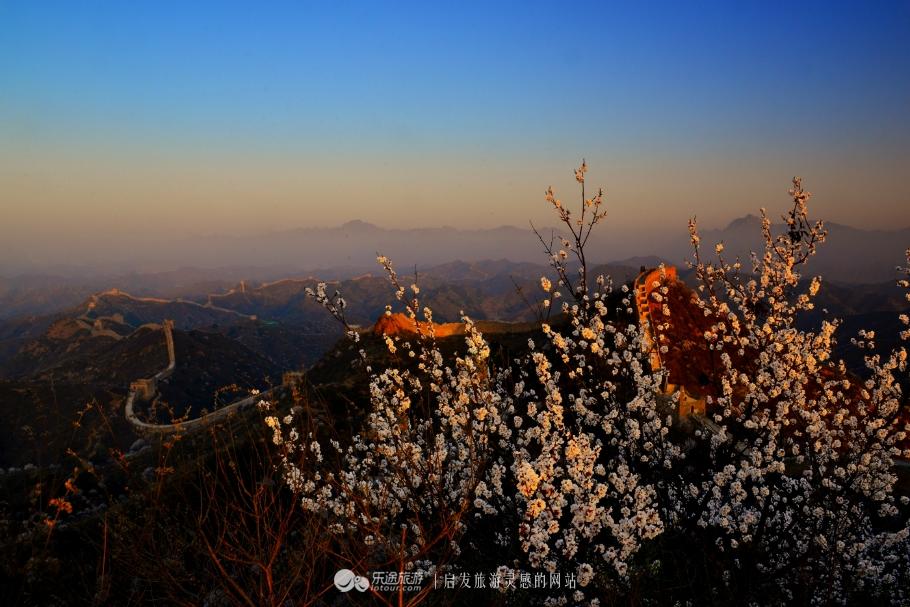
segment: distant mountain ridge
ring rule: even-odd
[[[61,266],[56,269],[30,261],[17,261],[12,257],[0,260],[0,308],[25,308],[24,303],[43,294],[49,306],[54,296],[73,297],[115,286],[141,294],[158,293],[175,296],[175,289],[186,291],[189,285],[208,285],[194,293],[211,292],[242,279],[274,280],[286,277],[320,276],[326,278],[344,278],[375,271],[377,252],[391,258],[401,270],[416,268],[423,271],[459,260],[469,264],[479,264],[489,260],[507,260],[513,263],[546,263],[540,243],[530,227],[503,226],[481,229],[463,229],[448,227],[412,228],[382,227],[356,219],[335,227],[297,228],[237,236],[217,235],[172,239],[154,243],[153,250],[138,241],[127,249],[110,250],[109,255],[80,261],[84,267]],[[903,252],[910,244],[910,226],[891,230],[866,230],[831,222],[829,242],[821,247],[813,266],[830,280],[857,283],[875,283],[894,277],[893,266],[903,261]],[[692,255],[685,226],[655,226],[652,234],[625,229],[606,222],[588,243],[588,258],[600,261],[656,256],[679,266]],[[750,214],[733,220],[723,228],[702,230],[703,243],[726,242],[728,252],[744,255],[759,245],[759,217]],[[545,237],[560,230],[541,226],[540,233]],[[781,230],[779,218],[774,229]],[[0,312],[0,317],[14,314]]]
[[[855,284],[872,284],[895,280],[900,276],[895,267],[905,262],[904,252],[910,247],[910,227],[891,230],[865,230],[827,221],[824,226],[828,231],[828,237],[825,243],[818,246],[817,253],[810,261],[805,271],[806,275],[820,275],[828,281]],[[721,242],[725,243],[725,255],[729,258],[736,256],[747,259],[751,251],[760,251],[762,246],[760,229],[762,219],[752,214],[731,221],[725,228],[701,231],[702,244],[711,255],[715,244]],[[667,250],[665,257],[691,257],[691,247],[685,246]],[[779,222],[772,225],[774,233],[782,233],[785,227]]]

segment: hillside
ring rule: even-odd
[[[132,379],[153,373],[167,364],[167,356],[162,347],[161,331],[144,326],[124,337],[116,339],[106,335],[94,335],[77,320],[57,321],[43,336],[28,342],[12,357],[0,365],[0,376],[12,379],[82,383],[94,383],[124,389]],[[72,331],[61,333],[61,327],[73,327]]]
[[[174,331],[175,353],[178,362],[174,374],[158,384],[161,405],[167,405],[168,412],[162,410],[158,420],[167,423],[171,412],[178,417],[187,415],[191,418],[197,417],[202,410],[212,410],[234,399],[238,393],[245,395],[252,389],[264,390],[279,382],[281,371],[289,369],[266,359],[234,340],[217,333],[194,331]],[[163,351],[163,344],[159,333],[159,346]]]

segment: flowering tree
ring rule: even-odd
[[[906,352],[902,349],[882,360],[878,355],[867,356],[868,379],[854,378],[832,354],[839,322],[828,318],[815,330],[799,330],[800,315],[812,309],[822,281],[817,277],[802,283],[800,273],[826,235],[822,222],[810,223],[806,204],[810,197],[796,177],[790,192],[794,205],[785,217],[785,233],[775,235],[766,212],[762,210],[763,251],[752,255],[751,272],[743,272],[742,262],[725,260],[723,243],[715,245],[716,261],[704,261],[696,223],[689,222],[699,291],[692,301],[713,323],[703,335],[707,348],[717,353],[720,364],[713,372],[714,396],[708,395],[708,414],[720,430],[703,434],[697,449],[704,459],[672,493],[674,526],[701,530],[727,558],[722,560],[726,579],[744,570],[765,593],[773,586],[785,601],[810,598],[824,603],[846,599],[853,591],[874,592],[875,586],[893,581],[887,572],[897,556],[907,562],[906,523],[896,532],[884,531],[899,512],[893,490],[896,479],[894,458],[910,455],[900,448],[906,436],[897,373],[906,372]],[[862,331],[856,347],[871,348],[874,334]],[[671,309],[663,321],[673,323]],[[881,559],[884,544],[889,556]]]
[[[614,290],[609,278],[591,276],[584,246],[604,216],[602,191],[585,198],[585,163],[575,171],[582,198],[577,210],[562,203],[550,188],[546,194],[566,234],[542,241],[554,275],[540,279],[548,321],[528,340],[527,353],[494,366],[489,344],[469,318],[464,318],[463,347],[451,354],[439,345],[430,309],[420,307],[418,285],[403,286],[387,258],[379,257],[416,333],[382,336],[392,362],[374,370],[365,349],[359,355],[369,376],[369,402],[364,426],[347,439],[320,440],[314,427],[301,428],[302,412],[265,417],[283,454],[284,480],[303,496],[303,507],[328,518],[339,542],[347,544],[344,561],[361,570],[442,571],[468,567],[464,546],[481,546],[499,558],[502,571],[572,572],[578,586],[548,595],[547,603],[565,604],[643,594],[674,566],[660,561],[667,553],[707,563],[699,579],[706,588],[661,596],[662,600],[731,597],[759,602],[844,602],[872,597],[902,603],[910,569],[906,499],[895,496],[897,458],[906,458],[906,420],[899,380],[907,367],[903,348],[883,357],[872,351],[875,335],[863,331],[853,343],[867,352],[865,377],[852,376],[833,354],[839,321],[827,318],[815,329],[800,328],[821,286],[821,279],[802,280],[802,271],[826,236],[823,224],[808,221],[808,194],[795,178],[782,234],[762,210],[763,250],[752,255],[750,267],[725,257],[723,243],[716,245],[712,262],[704,258],[696,222],[690,222],[695,292],[665,273],[649,291],[659,313],[639,324],[628,284]],[[678,394],[666,390],[667,370],[652,366],[654,347],[664,359],[708,351],[716,363],[704,369],[705,410],[692,421],[679,414]],[[341,322],[356,343],[361,337],[344,319],[345,300],[321,286],[310,294]],[[682,313],[703,318],[698,334],[675,341],[648,338],[671,333]],[[478,532],[492,528],[499,531],[478,544]],[[429,596],[427,588],[407,599],[413,604]]]
[[[330,517],[339,540],[348,544],[349,563],[362,571],[377,569],[431,572],[458,559],[469,514],[497,512],[507,471],[505,460],[495,452],[510,442],[512,432],[505,418],[514,412],[510,396],[500,388],[507,383],[505,373],[495,374],[489,365],[490,347],[469,318],[463,317],[465,351],[446,364],[436,339],[431,309],[419,307],[419,286],[402,287],[389,259],[379,257],[416,331],[416,342],[397,335],[384,335],[385,347],[401,363],[374,372],[368,365],[370,397],[369,411],[363,428],[346,445],[331,439],[329,449],[334,456],[334,466],[324,466],[323,449],[312,433],[301,437],[294,415],[265,417],[273,432],[273,442],[284,449],[283,465],[288,486],[304,493],[303,507]],[[342,322],[345,303],[338,293],[328,298],[321,284],[312,295]],[[423,599],[428,589],[408,601],[413,604]],[[359,334],[348,326],[348,335],[359,342]],[[360,350],[360,359],[368,363],[365,351]]]
[[[604,578],[596,585],[609,586],[627,578],[630,561],[644,541],[660,535],[666,525],[659,501],[666,475],[679,451],[668,439],[672,404],[659,401],[660,373],[651,374],[640,328],[629,320],[633,306],[627,285],[616,298],[609,279],[598,275],[590,287],[584,247],[594,227],[604,218],[602,190],[589,200],[584,195],[586,165],[576,170],[582,198],[577,217],[549,188],[546,195],[570,237],[560,238],[560,250],[542,240],[557,278],[555,287],[546,277],[541,282],[548,304],[561,298],[562,329],[543,324],[546,350],[529,343],[531,354],[523,367],[520,400],[527,419],[515,441],[513,472],[517,481],[517,497],[524,513],[518,531],[530,565],[552,571],[567,568],[576,572],[580,588],[571,594],[572,601],[581,601],[597,575]],[[577,262],[576,273],[570,267],[570,258]]]

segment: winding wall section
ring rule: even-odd
[[[176,367],[176,359],[173,335],[174,322],[166,319],[161,326],[164,333],[168,355],[168,365],[152,377],[137,380],[131,383],[125,407],[125,416],[136,431],[144,435],[166,435],[178,432],[186,432],[198,429],[227,418],[239,410],[255,405],[259,400],[273,396],[283,389],[283,385],[261,393],[251,395],[194,419],[172,424],[159,424],[142,421],[135,413],[135,404],[137,400],[149,401],[157,394],[159,382],[172,375]]]

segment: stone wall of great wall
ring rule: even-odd
[[[176,367],[176,356],[173,336],[174,322],[166,319],[161,325],[145,325],[154,328],[160,328],[164,334],[168,357],[168,366],[152,377],[137,379],[131,383],[124,414],[137,432],[148,435],[165,435],[177,432],[194,430],[224,419],[241,409],[254,405],[260,400],[273,396],[291,384],[300,380],[301,372],[284,373],[282,385],[267,391],[241,399],[195,419],[173,424],[159,424],[142,421],[135,413],[136,401],[150,402],[158,395],[158,383],[170,376]],[[668,282],[678,280],[676,270],[673,266],[641,271],[634,284],[636,305],[643,336],[643,347],[647,350],[652,372],[666,372],[665,365],[661,355],[660,340],[665,337],[655,330],[652,308],[652,293]],[[677,398],[677,408],[679,416],[693,416],[703,419],[705,411],[705,398],[692,394],[686,387],[669,381],[669,374],[665,373],[661,389],[664,396]]]
[[[179,432],[191,432],[225,419],[239,411],[255,405],[259,401],[276,395],[290,384],[300,381],[301,372],[284,373],[282,385],[263,392],[240,399],[195,419],[171,424],[160,424],[143,421],[135,413],[136,402],[150,402],[157,396],[159,382],[172,375],[176,367],[176,357],[173,334],[174,324],[173,320],[166,320],[158,327],[163,331],[168,355],[168,365],[152,377],[135,380],[131,384],[125,407],[125,417],[139,434],[163,436]]]
[[[705,413],[706,401],[704,397],[693,395],[684,385],[672,383],[661,356],[661,340],[666,338],[657,331],[652,312],[652,294],[668,282],[678,280],[676,268],[670,266],[649,270],[643,270],[636,279],[634,287],[636,304],[640,327],[643,333],[643,346],[648,353],[651,366],[653,372],[666,372],[662,385],[662,391],[665,396],[678,395],[678,413],[681,417],[695,414],[703,417]]]

